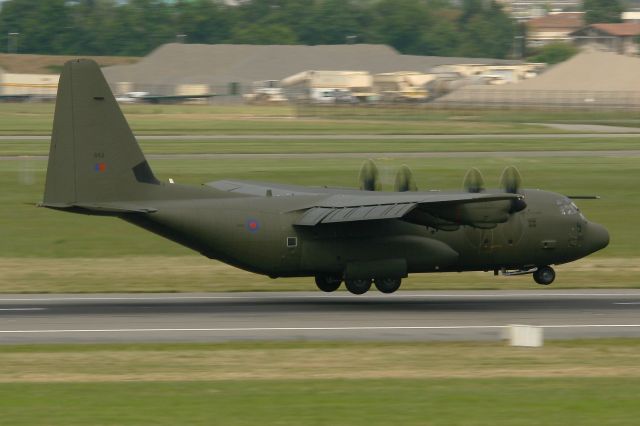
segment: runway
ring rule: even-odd
[[[499,340],[509,324],[525,324],[543,326],[546,339],[561,339],[609,337],[640,337],[640,290],[535,290],[531,291],[469,291],[399,292],[393,296],[371,292],[363,296],[354,296],[347,293],[295,292],[185,294],[45,295],[0,295],[0,343],[199,342],[263,340],[362,340],[385,341],[410,340]]]

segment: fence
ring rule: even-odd
[[[356,104],[329,104],[297,103],[295,108],[298,117],[341,118],[345,119],[372,118],[402,120],[418,120],[427,118],[438,110],[497,110],[550,111],[591,111],[640,113],[640,91],[551,91],[473,90],[465,89],[430,101],[411,103],[390,103],[376,102]]]
[[[462,89],[432,101],[430,107],[449,109],[469,108],[526,109],[573,109],[596,110],[640,110],[640,91],[580,91],[558,90],[538,90]]]

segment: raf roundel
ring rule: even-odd
[[[94,170],[97,172],[105,172],[107,167],[106,163],[102,162],[100,163],[96,163],[94,166]]]
[[[255,219],[248,219],[246,222],[246,229],[250,232],[254,233],[260,230],[260,223]]]

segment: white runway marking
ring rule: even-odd
[[[618,293],[529,293],[505,293],[499,294],[495,293],[485,294],[443,293],[381,295],[377,294],[371,295],[354,296],[350,294],[326,294],[310,295],[306,294],[272,295],[263,294],[257,295],[232,295],[210,296],[136,296],[126,297],[122,296],[88,297],[77,296],[67,297],[0,298],[0,302],[37,301],[45,302],[66,301],[160,301],[183,300],[243,300],[258,299],[263,300],[276,299],[340,299],[347,298],[352,301],[357,300],[377,299],[390,300],[406,298],[509,298],[526,297],[543,298],[566,297],[640,297],[640,292],[624,294]]]
[[[640,305],[640,302],[616,302],[615,305]]]
[[[453,326],[364,326],[342,327],[251,327],[229,328],[142,328],[120,329],[52,329],[30,330],[0,330],[0,334],[68,333],[126,333],[149,332],[257,332],[280,331],[373,331],[396,330],[456,330],[479,329],[499,329],[508,328],[510,325],[455,325]],[[640,328],[640,324],[573,324],[571,325],[542,325],[541,328]]]

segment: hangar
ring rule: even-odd
[[[465,58],[403,55],[389,46],[368,44],[307,46],[301,45],[231,45],[225,44],[213,45],[172,43],[163,45],[135,64],[109,66],[103,70],[108,81],[116,92],[142,91],[162,95],[175,95],[178,88],[193,85],[208,85],[211,92],[222,94],[234,94],[240,92],[241,88],[259,80],[279,80],[297,73],[309,70],[354,70],[378,73],[401,71],[418,71],[425,72],[438,65],[467,63],[496,64],[521,63],[516,61],[476,58]]]

